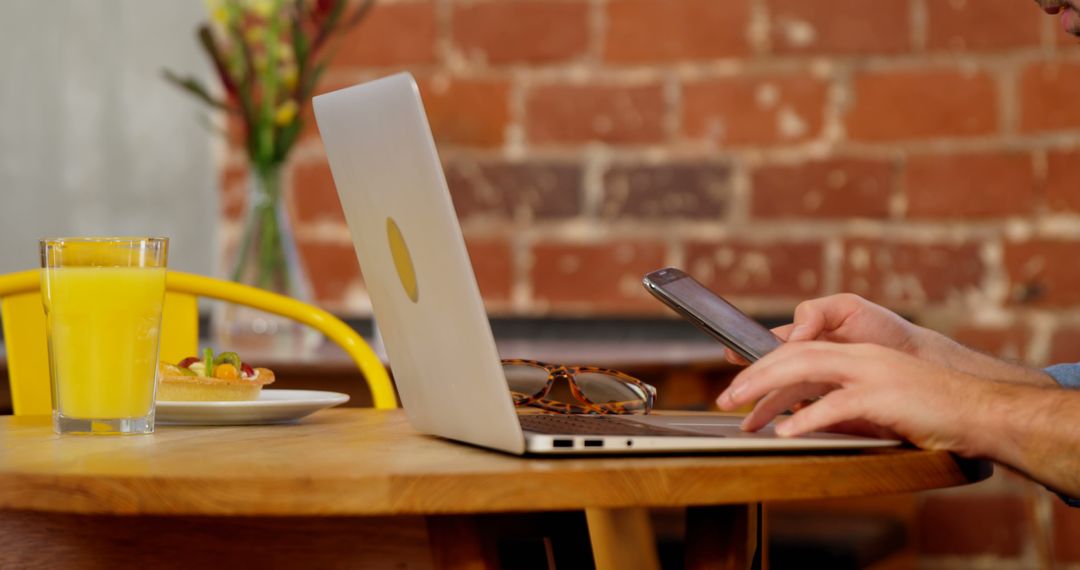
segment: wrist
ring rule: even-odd
[[[962,358],[960,352],[964,348],[946,336],[933,330],[918,326],[912,325],[913,330],[910,335],[910,348],[908,352],[920,359],[955,368],[954,362]]]
[[[971,452],[967,456],[988,459],[1026,471],[1025,458],[1025,439],[1030,447],[1032,443],[1026,434],[1033,410],[1040,408],[1036,399],[1042,394],[1040,389],[999,382],[978,382],[972,388],[971,406],[963,414],[964,430],[969,436],[966,448]]]
[[[1001,394],[1000,386],[990,382],[972,382],[968,387],[968,396],[963,400],[967,403],[956,417],[956,421],[960,422],[960,432],[963,436],[960,455],[971,458],[995,458],[1000,454],[1002,446],[1001,419],[1009,414],[1009,403],[1007,398]]]

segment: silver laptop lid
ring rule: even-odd
[[[314,97],[314,111],[334,179],[405,411],[414,428],[424,432],[518,454],[525,452],[523,435],[510,397],[488,321],[416,83],[410,74],[404,73]]]

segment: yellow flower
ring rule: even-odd
[[[206,7],[212,21],[217,24],[222,25],[227,25],[229,17],[229,12],[224,4],[223,0],[205,0]]]
[[[291,123],[298,113],[298,108],[297,104],[294,100],[290,99],[279,105],[275,113],[274,120],[278,126],[283,126]]]
[[[246,42],[250,45],[256,45],[260,43],[264,40],[267,31],[264,26],[254,25],[245,30],[244,35]]]
[[[294,57],[294,53],[292,44],[285,42],[279,42],[277,48],[277,56],[279,60],[284,61],[291,61]]]
[[[298,67],[294,64],[290,64],[282,67],[281,72],[281,81],[283,86],[290,92],[294,91],[298,83]]]
[[[246,4],[248,9],[249,10],[261,18],[269,18],[274,13],[275,3],[273,0],[247,0]]]

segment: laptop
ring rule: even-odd
[[[794,438],[778,438],[770,427],[753,434],[740,431],[740,417],[720,414],[578,415],[521,413],[514,406],[417,86],[411,74],[403,73],[314,97],[315,116],[404,410],[413,427],[423,433],[514,454],[603,454],[793,450],[856,449],[892,446],[900,442],[821,433]]]

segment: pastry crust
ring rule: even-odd
[[[157,400],[162,401],[244,401],[257,399],[263,386],[275,382],[274,372],[265,368],[254,368],[255,376],[251,378],[221,379],[212,377],[177,374],[168,370],[169,366],[162,362],[159,366],[159,379]]]

